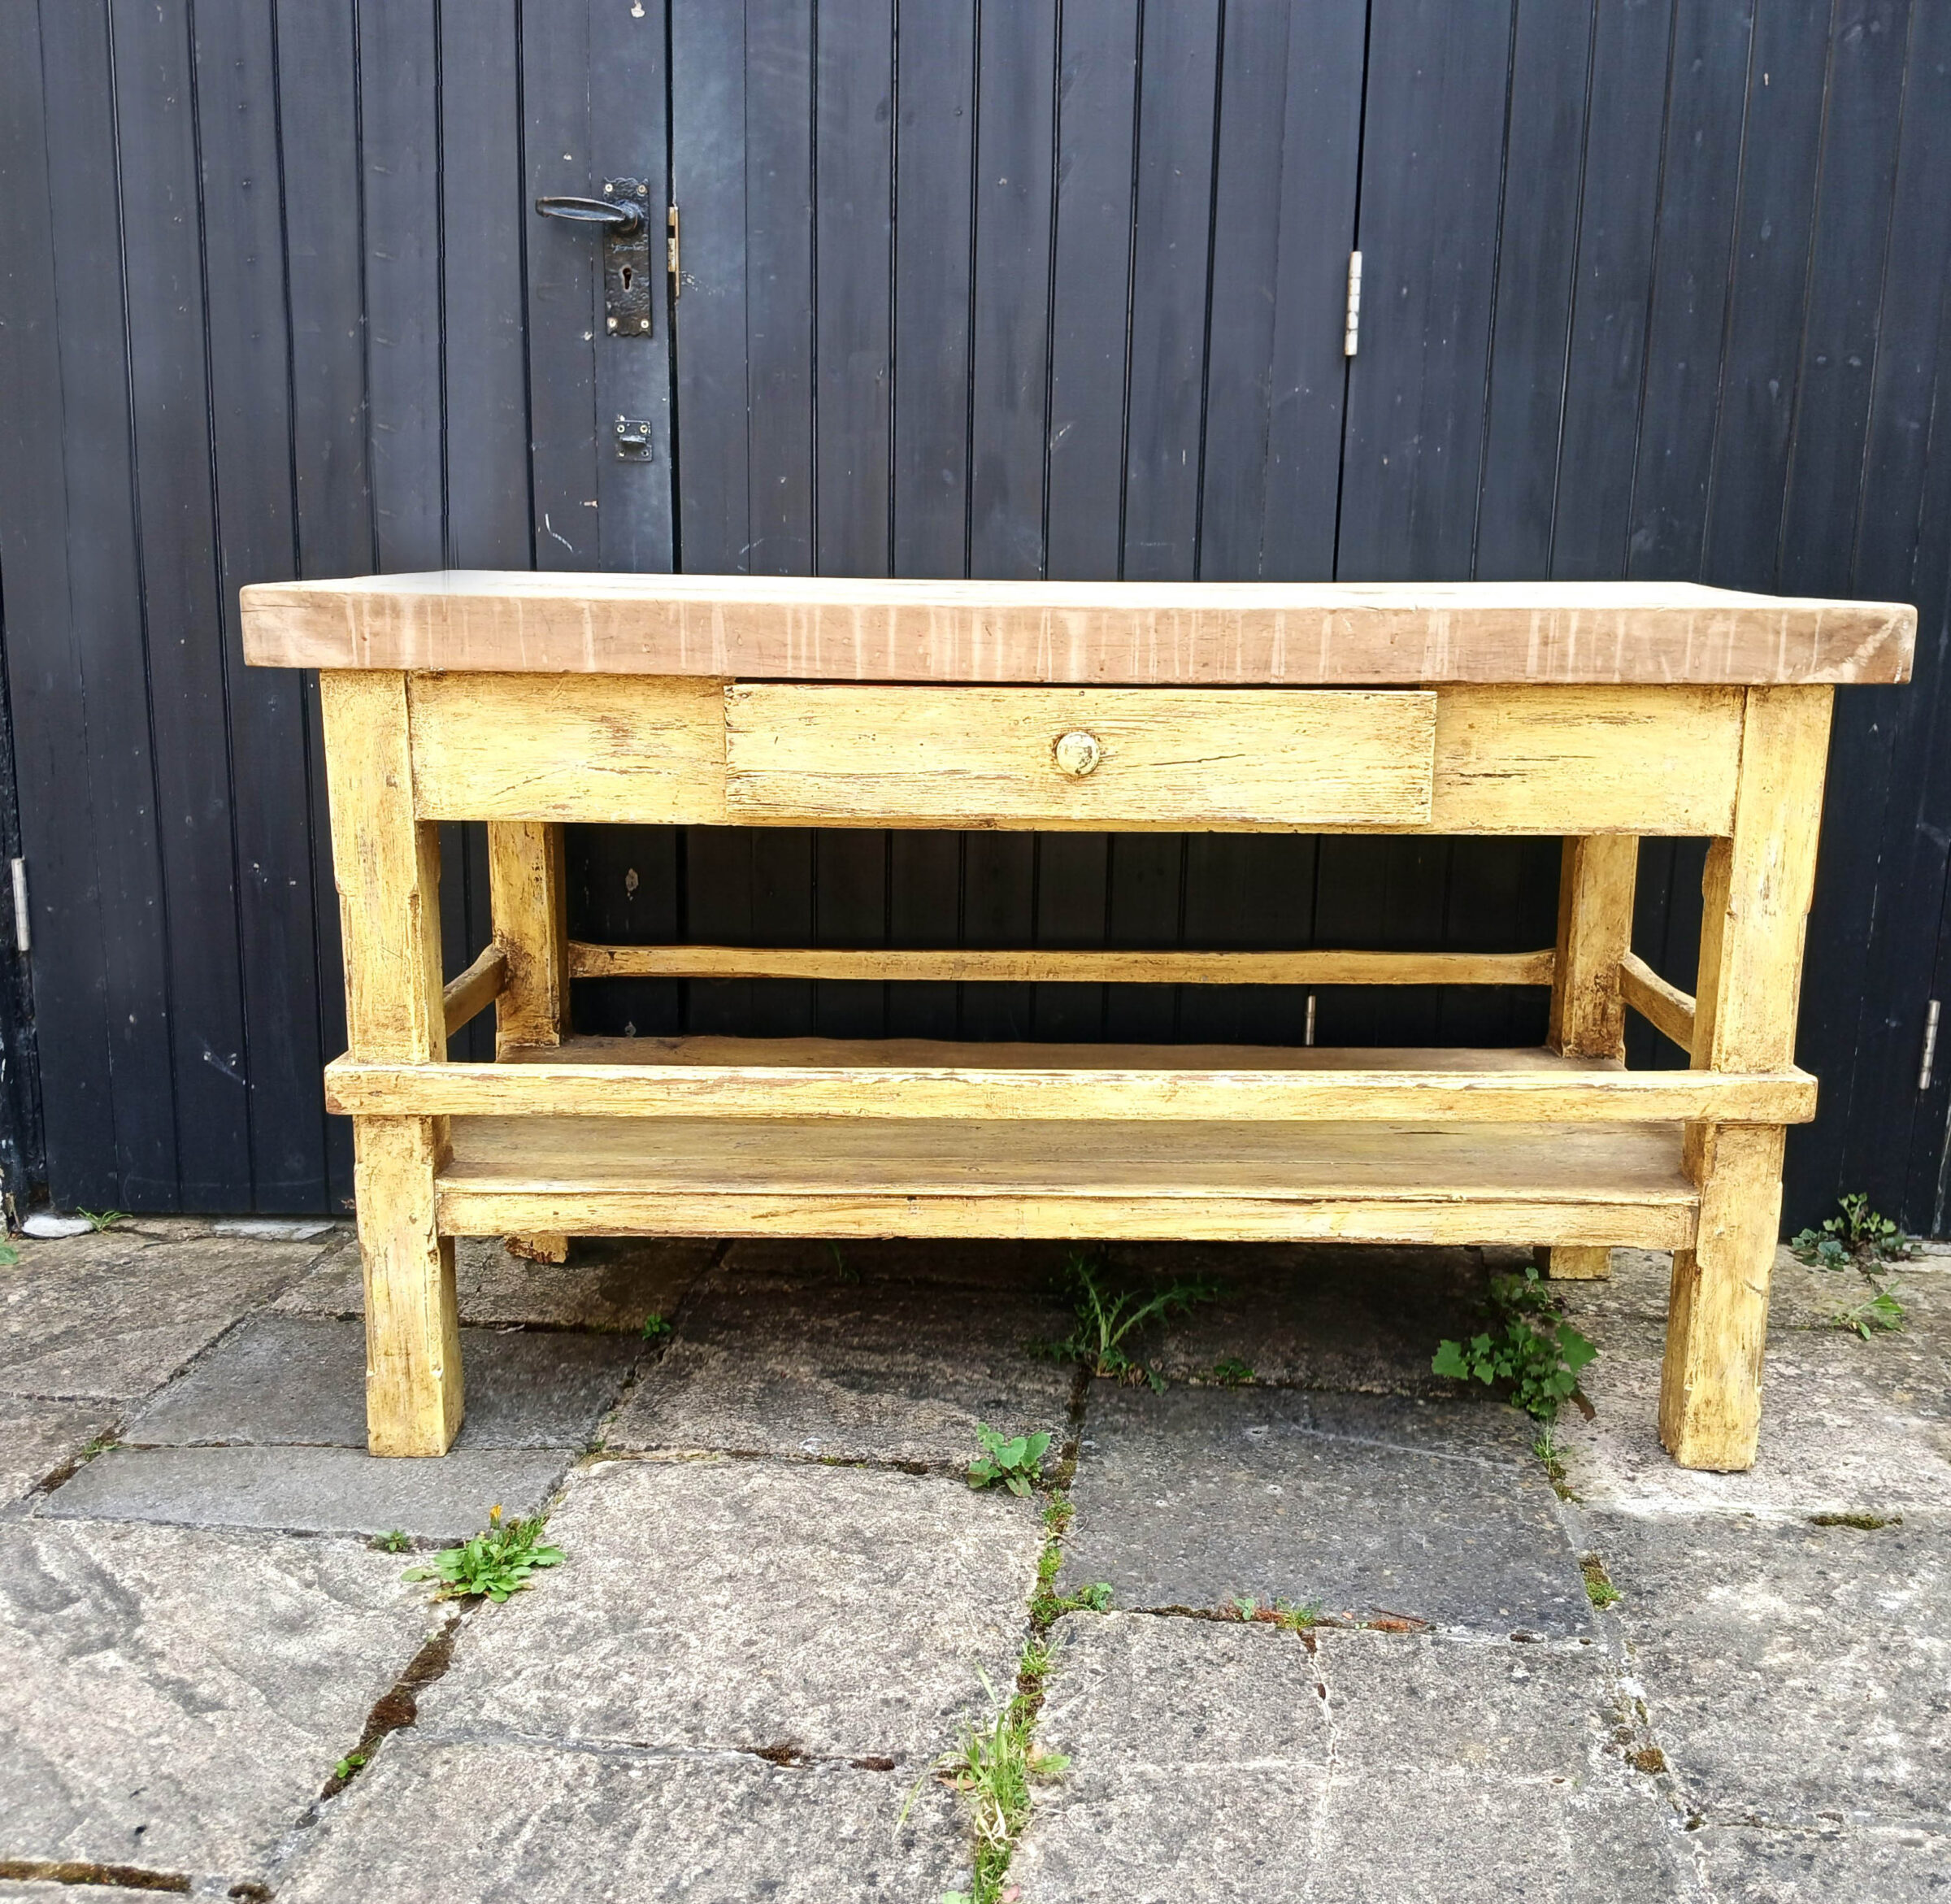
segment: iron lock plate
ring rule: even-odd
[[[606,332],[617,337],[648,337],[652,332],[654,277],[651,262],[651,224],[649,205],[649,187],[647,182],[628,178],[606,180],[602,189],[604,198],[635,203],[642,215],[627,232],[611,227],[604,231],[602,244]]]
[[[634,419],[619,415],[615,419],[614,428],[617,457],[622,460],[647,463],[655,459],[650,420],[645,419]]]

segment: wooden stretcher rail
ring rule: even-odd
[[[1523,953],[1399,953],[1306,950],[1278,952],[1060,950],[945,950],[746,948],[702,945],[618,945],[571,941],[567,950],[571,978],[781,979],[912,982],[1187,983],[1331,985],[1445,985],[1549,986],[1553,981],[1555,949]]]
[[[1696,1000],[1654,972],[1640,956],[1628,952],[1619,963],[1619,991],[1626,1005],[1645,1018],[1670,1040],[1692,1055],[1696,1024]]]
[[[443,996],[445,1032],[450,1037],[488,1006],[506,989],[510,976],[506,952],[498,944],[489,944],[465,970],[445,987]]]
[[[1803,1123],[1814,1115],[1815,1080],[1793,1067],[1766,1072],[1502,1071],[1478,1073],[1384,1068],[1228,1070],[734,1064],[612,1064],[530,1061],[515,1064],[358,1063],[343,1057],[326,1068],[327,1106],[334,1112],[385,1116],[524,1115],[544,1116],[1280,1121],[1326,1119],[1363,1121]]]

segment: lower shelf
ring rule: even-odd
[[[1679,1125],[1026,1122],[455,1116],[437,1204],[440,1229],[453,1235],[552,1231],[574,1234],[1233,1240],[1301,1240],[1683,1247],[1692,1241],[1697,1195],[1682,1169]]]

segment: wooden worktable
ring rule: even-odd
[[[381,1454],[442,1453],[463,1419],[451,1237],[510,1232],[548,1254],[570,1233],[1326,1239],[1540,1245],[1556,1276],[1601,1276],[1614,1245],[1675,1250],[1659,1429],[1682,1464],[1732,1469],[1753,1462],[1785,1124],[1813,1115],[1815,1082],[1792,1063],[1802,939],[1814,872],[1832,685],[1907,679],[1915,615],[1907,606],[1780,599],[1679,585],[1137,585],[459,572],[246,588],[242,620],[250,661],[320,669],[346,967],[349,1052],[328,1069],[328,1102],[356,1119],[358,1214],[367,1275],[370,1445]],[[578,945],[565,939],[561,825],[568,823],[1544,834],[1565,839],[1557,944],[1524,954],[876,950]],[[571,1037],[569,984],[628,976],[1549,985],[1549,1041],[1536,1050],[1399,1050]],[[1638,839],[1662,834],[1708,837],[1698,1000],[1678,992],[1630,951]],[[488,822],[494,938],[459,979],[441,985],[437,822]],[[1626,1010],[1637,1010],[1692,1054],[1690,1071],[1629,1073],[1623,1066]],[[499,1063],[447,1063],[447,1036],[492,1002]]]

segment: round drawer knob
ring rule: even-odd
[[[1056,765],[1064,774],[1080,779],[1091,774],[1101,763],[1104,750],[1097,737],[1085,730],[1074,730],[1062,735],[1054,741],[1053,751]]]

